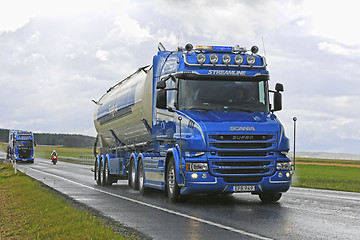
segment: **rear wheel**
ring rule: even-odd
[[[174,203],[179,199],[180,194],[180,190],[177,183],[176,176],[175,165],[175,161],[173,157],[172,157],[168,165],[166,175],[166,189],[169,200]]]
[[[131,159],[130,162],[129,180],[129,186],[134,189],[136,190],[140,189],[138,187],[138,185],[136,180],[135,161],[134,159]]]
[[[108,160],[105,161],[104,174],[104,185],[112,185],[112,180],[110,174],[109,168],[109,164]]]
[[[259,194],[259,198],[260,198],[262,202],[267,203],[272,203],[276,202],[281,199],[282,193],[278,192],[274,192],[276,193],[261,193]]]

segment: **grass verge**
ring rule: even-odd
[[[38,182],[32,179],[20,171],[15,175],[11,164],[0,164],[0,239],[97,239],[129,239],[136,238],[136,236],[131,237],[125,237],[121,234],[115,232],[116,228],[118,232],[120,227],[109,226],[105,220],[97,217],[86,211],[82,211],[67,203],[65,199],[58,197],[56,193],[45,188]]]
[[[50,158],[52,151],[55,150],[59,156],[66,157],[80,158],[81,156],[88,155],[93,155],[93,149],[89,148],[67,148],[60,146],[36,146],[35,149],[35,153],[36,157],[47,158],[51,159]]]
[[[295,174],[293,178],[292,186],[311,188],[334,190],[348,191],[355,192],[360,192],[360,161],[340,160],[316,159],[298,159],[297,161]]]

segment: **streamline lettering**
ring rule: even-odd
[[[246,71],[242,71],[228,70],[209,70],[208,75],[227,75],[240,76],[244,76],[246,75]]]

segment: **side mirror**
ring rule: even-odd
[[[270,90],[269,91],[273,93],[274,93],[273,100],[273,102],[274,108],[270,110],[273,111],[271,112],[278,111],[282,110],[282,96],[281,92],[285,91],[284,90],[284,88],[282,84],[280,83],[276,83],[275,88],[276,91]],[[270,107],[271,109],[271,104]]]
[[[284,88],[282,84],[280,83],[276,83],[275,90],[278,92],[283,92],[284,90]]]
[[[282,94],[279,92],[274,92],[274,97],[273,101],[274,105],[274,109],[271,110],[273,111],[278,111],[282,110]]]
[[[160,109],[167,109],[167,91],[164,89],[162,89],[157,92],[156,101],[156,107]],[[160,83],[159,81],[158,83]]]
[[[159,81],[158,83],[157,81],[156,88],[157,89],[165,89],[166,87],[166,82],[164,81]]]

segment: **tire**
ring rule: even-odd
[[[282,193],[278,192],[274,192],[276,193],[261,193],[260,192],[259,197],[263,203],[272,203],[276,202],[281,199]]]
[[[136,180],[135,161],[136,160],[132,159],[130,161],[130,166],[129,175],[128,179],[129,185],[132,189],[136,190],[140,189],[138,188],[139,184],[138,186],[138,181]]]
[[[95,176],[94,177],[96,181],[97,185],[101,185],[100,169],[99,161],[96,160],[95,166],[95,170],[94,172]]]
[[[172,157],[169,162],[166,173],[166,190],[168,198],[170,201],[170,202],[174,203],[178,201],[180,194],[180,189],[178,186],[176,176],[175,165],[175,161],[173,157]]]
[[[144,168],[143,161],[141,160],[139,160],[139,164],[137,174],[138,172],[138,176],[139,190],[142,195],[145,195],[148,191],[148,190],[144,185],[144,178],[145,180],[144,172]]]
[[[104,173],[104,185],[108,186],[112,185],[112,180],[109,169],[109,164],[108,159],[105,160]]]
[[[103,160],[100,160],[99,171],[99,175],[100,185],[102,186],[106,185],[104,183],[104,171]]]

